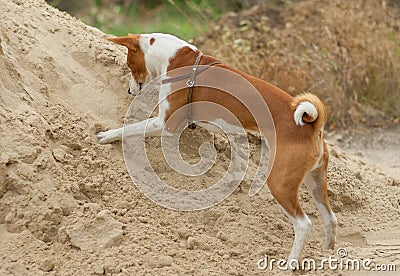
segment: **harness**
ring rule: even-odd
[[[179,81],[187,79],[186,84],[188,88],[189,91],[188,96],[188,126],[190,129],[194,129],[197,127],[193,124],[192,115],[192,109],[191,105],[192,101],[193,91],[195,84],[196,75],[200,74],[201,73],[210,67],[216,64],[220,64],[222,62],[216,61],[212,62],[199,68],[199,64],[201,59],[203,55],[200,51],[197,57],[194,64],[192,67],[192,72],[182,75],[175,77],[167,78],[163,80],[162,79],[162,84],[170,83]]]

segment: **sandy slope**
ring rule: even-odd
[[[127,85],[127,72],[124,68],[125,51],[105,41],[105,35],[50,7],[43,1],[13,0],[0,0],[1,23],[0,28],[0,144],[0,275],[96,275],[177,274],[210,275],[232,274],[237,275],[261,274],[268,275],[268,271],[259,271],[256,262],[266,254],[274,258],[287,257],[293,237],[292,227],[266,189],[251,199],[247,194],[249,184],[246,180],[237,191],[219,205],[206,210],[194,212],[178,212],[165,209],[145,198],[136,188],[126,171],[120,144],[99,145],[95,136],[97,130],[120,126],[131,99],[125,92]],[[339,221],[337,248],[346,248],[352,258],[368,257],[381,263],[397,262],[400,271],[400,222],[399,181],[336,148],[331,148],[332,157],[329,170],[330,198]],[[302,190],[303,205],[314,224],[303,255],[319,259],[336,254],[321,250],[324,240],[323,225],[308,194]],[[178,178],[164,166],[159,153],[159,139],[153,137],[147,141],[153,164],[163,179],[181,186],[190,186],[192,179]],[[204,131],[186,132],[182,139],[182,154],[191,157],[203,141],[214,142],[216,138]],[[205,177],[206,181],[213,181],[222,175],[228,161],[228,150],[218,144],[220,160],[213,171]],[[250,172],[256,167],[256,161],[251,159]],[[252,145],[254,150],[259,146],[255,138]],[[337,274],[329,271],[317,273]]]

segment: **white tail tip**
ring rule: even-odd
[[[303,117],[304,113],[306,113],[314,120],[316,120],[318,116],[318,112],[316,108],[312,103],[307,101],[302,101],[304,102],[299,103],[294,113],[294,120],[297,126],[302,126],[306,123],[303,121]]]

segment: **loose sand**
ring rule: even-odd
[[[287,257],[293,238],[293,228],[265,187],[256,197],[248,197],[249,182],[245,181],[229,198],[216,206],[205,210],[192,212],[177,212],[160,207],[142,195],[132,182],[126,170],[120,142],[110,145],[99,145],[95,135],[97,131],[121,126],[126,111],[132,99],[126,92],[128,79],[124,50],[105,40],[106,35],[49,6],[43,1],[13,0],[0,0],[1,23],[0,30],[0,275],[157,275],[187,274],[192,275],[248,275],[252,274],[269,275],[268,271],[258,271],[257,261],[265,255],[276,258]],[[357,154],[352,155],[331,144],[331,161],[329,167],[329,193],[331,202],[339,222],[336,248],[344,247],[352,258],[369,258],[378,263],[396,262],[400,271],[400,180],[398,174],[366,164]],[[191,157],[203,141],[215,142],[221,157],[212,174],[207,176],[207,182],[219,178],[229,161],[224,139],[200,130],[186,132],[182,139],[182,154]],[[304,257],[319,259],[337,255],[335,251],[323,251],[324,235],[323,224],[307,192],[301,190],[302,205],[312,220],[313,226],[304,251]],[[160,155],[153,153],[150,158],[164,180],[183,186],[190,184],[190,179],[178,178],[164,166]],[[159,138],[148,138],[147,145],[148,151],[160,151]],[[339,274],[348,272],[319,271],[318,274]],[[331,134],[332,141],[343,141],[343,137]],[[259,145],[256,139],[252,139],[252,146],[255,150]],[[257,167],[254,159],[250,164],[250,171]],[[274,274],[286,274],[275,270]]]

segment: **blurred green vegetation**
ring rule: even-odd
[[[223,14],[233,10],[236,11],[255,4],[260,0],[249,0],[245,1],[229,0],[218,1],[206,0],[194,0],[190,1],[180,0],[170,0],[166,1],[154,0],[143,1],[135,0],[46,0],[49,4],[73,15],[80,19],[87,24],[94,26],[107,33],[113,34],[117,36],[125,35],[129,33],[142,33],[161,32],[173,34],[187,40],[192,38],[206,31],[209,27],[211,22],[218,20]]]

